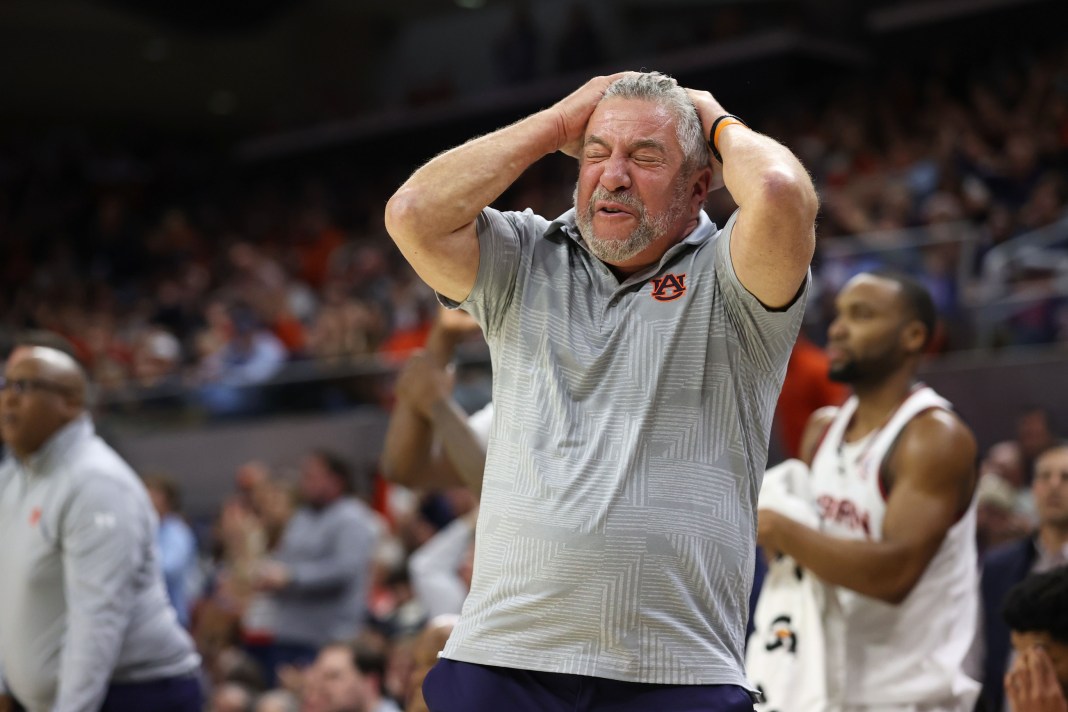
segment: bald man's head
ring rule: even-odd
[[[5,368],[2,394],[0,394],[0,431],[5,442],[18,457],[25,458],[37,452],[55,433],[84,412],[87,393],[87,381],[85,373],[78,363],[68,354],[50,347],[34,346],[23,348],[9,360]]]

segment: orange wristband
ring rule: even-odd
[[[716,160],[721,163],[723,162],[722,157],[718,149],[718,141],[719,135],[724,127],[734,124],[739,124],[748,128],[746,123],[736,116],[729,114],[724,114],[716,119],[712,125],[709,146]]]

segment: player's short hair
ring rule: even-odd
[[[1068,566],[1061,566],[1047,572],[1029,575],[1009,591],[1002,609],[1003,618],[1012,630],[1020,633],[1039,632],[1048,633],[1053,639],[1068,645]]]
[[[926,334],[923,347],[927,346],[934,336],[936,330],[938,318],[937,310],[932,297],[926,286],[917,279],[904,273],[889,269],[877,269],[870,272],[872,276],[894,282],[899,285],[903,303],[910,317],[920,322],[925,328]]]

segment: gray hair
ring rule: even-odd
[[[683,173],[688,173],[708,165],[710,161],[710,153],[700,118],[696,108],[685,89],[673,78],[659,72],[647,72],[636,74],[629,74],[613,82],[604,93],[604,98],[615,97],[630,99],[637,99],[654,102],[670,110],[676,116],[676,135],[684,154]]]

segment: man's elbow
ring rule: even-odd
[[[766,203],[775,206],[777,211],[795,221],[799,228],[810,231],[814,225],[819,207],[819,199],[811,179],[802,167],[780,166],[769,169],[765,174],[763,180],[763,192]]]
[[[384,215],[384,222],[387,232],[396,243],[400,244],[411,239],[410,236],[419,234],[420,211],[418,198],[410,188],[402,187],[387,202]]]
[[[905,602],[916,586],[920,577],[909,572],[900,572],[885,579],[874,597],[890,605],[898,606]]]

